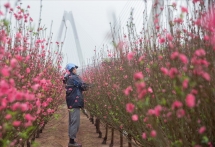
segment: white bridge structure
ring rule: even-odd
[[[66,29],[67,29],[66,22],[67,21],[69,21],[72,28],[75,41],[76,49],[79,61],[79,66],[78,64],[79,68],[81,64],[81,66],[84,66],[85,64],[85,60],[84,60],[82,51],[78,35],[74,19],[72,11],[69,12],[65,11],[64,12],[63,17],[61,23],[58,34],[57,39],[58,42],[61,42],[63,33],[65,28]],[[71,49],[70,47],[69,49]],[[76,62],[75,64],[77,64]]]

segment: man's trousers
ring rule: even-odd
[[[80,123],[80,108],[72,108],[74,109],[70,109],[69,112],[69,131],[68,129],[69,136],[71,139],[75,139],[76,137],[76,135],[79,129]]]

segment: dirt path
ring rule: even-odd
[[[68,134],[68,109],[67,111],[66,106],[64,103],[59,109],[56,113],[51,121],[46,125],[44,131],[43,129],[43,133],[40,134],[40,138],[36,138],[36,142],[38,145],[38,147],[67,147],[68,141],[69,141]],[[76,141],[82,144],[82,147],[109,147],[110,142],[110,138],[109,136],[107,140],[107,144],[106,145],[102,145],[103,138],[98,138],[98,133],[96,133],[96,129],[95,127],[83,113],[81,113],[81,122],[79,131],[77,137]],[[114,147],[119,147],[119,134],[118,132],[116,133],[115,131],[114,140]],[[101,137],[104,137],[105,133],[105,129],[102,125],[101,129],[103,136]],[[122,147],[127,147],[126,139],[124,142],[124,146]],[[108,135],[109,133],[108,137],[111,133],[109,130]]]

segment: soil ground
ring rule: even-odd
[[[63,104],[58,110],[53,117],[48,123],[45,127],[39,138],[36,139],[36,144],[38,144],[38,147],[67,147],[68,145],[69,138],[68,137],[68,111],[65,104]],[[103,124],[102,123],[100,127],[102,132],[102,138],[98,138],[98,133],[96,133],[96,129],[95,125],[91,123],[87,117],[81,111],[81,122],[79,130],[76,141],[77,142],[82,144],[82,147],[109,147],[111,137],[110,136],[111,132],[109,129],[108,133],[107,144],[105,145],[102,144],[103,138],[105,134],[105,128]],[[120,141],[119,137],[120,137],[119,133],[115,131],[114,140],[114,146],[112,147],[120,147],[119,141]],[[123,147],[127,147],[128,145],[126,138],[123,138],[124,142]]]

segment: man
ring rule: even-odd
[[[68,63],[65,69],[69,71],[69,74],[64,77],[64,82],[66,85],[66,98],[67,106],[69,110],[69,129],[68,131],[70,139],[69,142],[68,146],[71,147],[81,147],[82,145],[75,142],[74,140],[79,129],[80,123],[80,109],[84,107],[84,102],[82,92],[83,91],[87,90],[87,87],[85,83],[81,80],[77,74],[77,68],[79,67],[72,63]]]

